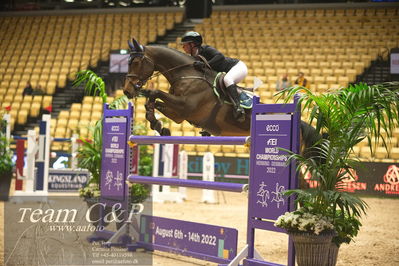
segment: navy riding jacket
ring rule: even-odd
[[[212,69],[218,72],[226,72],[226,73],[235,65],[240,61],[237,59],[232,58],[224,56],[223,54],[216,49],[210,46],[206,45],[203,46],[199,47],[199,55],[203,56],[208,62]]]

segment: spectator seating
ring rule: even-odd
[[[21,98],[23,90],[29,80],[35,90],[40,84],[46,95],[52,96],[58,87],[65,87],[67,80],[73,80],[77,71],[96,66],[99,60],[108,60],[109,50],[127,48],[127,39],[134,36],[140,39],[141,43],[153,42],[158,35],[163,35],[168,30],[173,28],[174,24],[182,21],[183,12],[149,13],[142,13],[71,15],[0,17],[0,55],[2,59],[0,63],[0,107],[11,106],[13,114],[18,113],[18,120],[14,115],[12,123],[25,124],[29,116],[36,116],[40,110],[47,107],[48,102],[40,101],[39,97],[33,104],[29,97]]]
[[[211,17],[196,26],[195,30],[203,34],[205,43],[216,47],[227,56],[239,58],[249,66],[249,75],[240,85],[251,87],[255,76],[261,79],[264,83],[258,90],[258,94],[264,103],[272,103],[276,101],[274,97],[276,82],[285,72],[294,81],[299,71],[303,72],[310,83],[309,88],[317,94],[347,86],[379,55],[388,49],[399,46],[399,8],[350,8],[346,9],[263,10],[245,11],[214,11]],[[20,96],[26,81],[30,80],[34,86],[40,83],[50,97],[57,87],[64,87],[67,79],[73,79],[76,71],[96,66],[99,59],[108,60],[109,50],[126,48],[126,40],[134,35],[143,45],[153,41],[182,20],[182,13],[168,13],[94,14],[89,15],[51,16],[0,18],[1,55],[4,59],[0,64],[0,102],[3,107],[12,103],[13,112],[25,111],[28,115],[34,115],[33,106],[35,96],[22,101]],[[73,132],[79,132],[82,138],[91,137],[86,125],[99,119],[102,107],[98,98],[86,96],[81,103],[75,104],[60,114],[53,124],[53,133],[58,136],[70,137]],[[184,145],[184,149],[194,156],[208,150],[222,156],[242,156],[245,150],[241,145],[223,148],[203,145]],[[376,160],[399,158],[399,133],[387,139],[390,153],[382,152],[382,143],[377,143],[374,156]],[[167,123],[174,136],[199,136],[199,130],[187,123],[178,124]],[[145,119],[144,98],[138,98],[133,101],[136,106],[136,118],[138,124],[148,125]],[[152,80],[154,87],[166,91],[170,87],[164,77],[158,76]],[[367,143],[360,143],[354,150],[355,154],[369,158],[364,148]],[[181,50],[179,37],[167,46]],[[60,144],[56,149],[66,149],[68,144]],[[115,97],[122,95],[122,91],[117,89]],[[140,27],[123,27],[137,23]],[[41,102],[42,109],[44,105],[44,96]],[[303,120],[309,115],[304,113]]]

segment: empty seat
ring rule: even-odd
[[[40,113],[41,107],[41,103],[39,102],[33,102],[30,109],[30,113],[29,113],[31,117],[37,117]]]
[[[76,131],[78,127],[78,123],[79,124],[77,119],[73,119],[71,117],[68,121],[68,123],[67,128],[73,131]]]
[[[23,109],[18,112],[17,119],[17,124],[22,125],[26,124],[28,117],[29,109]]]
[[[71,109],[72,113],[73,111],[80,112],[82,108],[82,104],[78,103],[74,103],[71,105]]]
[[[338,83],[337,82],[337,77],[335,76],[327,76],[326,79],[326,83],[330,85]]]

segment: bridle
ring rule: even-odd
[[[143,60],[145,59],[148,61],[152,64],[152,69],[151,73],[148,77],[144,78],[139,76],[140,75],[128,73],[126,77],[136,90],[140,90],[148,81],[160,75],[163,75],[177,69],[188,66],[192,66],[192,63],[185,64],[173,67],[164,71],[157,71],[154,75],[155,69],[155,64],[151,58],[147,56],[144,52],[131,52],[130,55],[129,61],[129,65],[133,62],[134,58],[140,57],[142,61]],[[132,79],[136,79],[137,81],[138,82],[133,83]]]
[[[136,90],[140,90],[146,83],[148,80],[152,78],[152,76],[151,74],[154,73],[155,65],[155,64],[152,59],[147,56],[142,52],[131,52],[130,55],[128,63],[129,65],[130,66],[135,58],[142,58],[141,61],[145,58],[146,59],[152,64],[152,70],[150,75],[148,77],[144,78],[139,76],[140,75],[128,73],[126,76],[126,79],[128,79],[129,83],[133,85],[133,86]],[[137,80],[137,82],[133,82],[133,78]]]

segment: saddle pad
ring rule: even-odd
[[[253,103],[252,94],[245,92],[247,91],[241,90],[240,95],[240,106],[243,108],[247,109],[251,109],[253,105]],[[223,100],[226,103],[231,105],[232,103],[223,99],[221,99],[221,97],[219,91],[218,91],[220,88],[218,80],[223,76],[224,72],[219,72],[216,76],[213,83],[213,89],[214,93],[218,98],[220,100]]]

